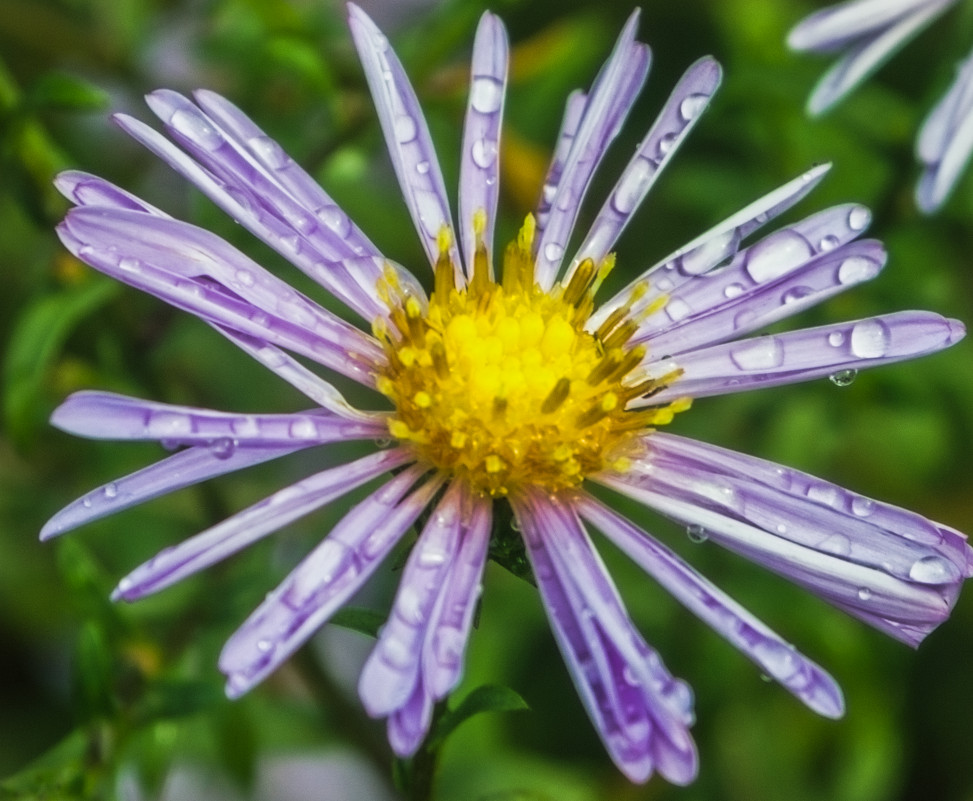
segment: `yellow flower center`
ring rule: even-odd
[[[426,307],[388,272],[380,290],[390,309],[389,321],[380,318],[373,328],[385,347],[388,363],[376,383],[396,408],[388,423],[391,436],[414,447],[418,458],[445,473],[461,477],[485,495],[505,495],[527,484],[556,490],[578,485],[586,475],[623,462],[631,453],[637,437],[653,426],[669,422],[689,402],[677,402],[655,408],[627,410],[629,400],[657,391],[675,376],[632,383],[625,380],[645,356],[645,346],[627,344],[638,324],[629,316],[631,305],[645,290],[636,290],[629,304],[616,311],[593,333],[584,329],[593,307],[593,294],[613,265],[612,255],[597,267],[590,260],[580,263],[566,282],[545,293],[534,281],[534,263],[531,253],[535,222],[529,216],[519,235],[504,253],[502,281],[492,281],[485,247],[478,243],[472,279],[465,289],[455,288],[448,230],[441,232],[434,290]],[[476,220],[478,233],[483,231],[483,215]]]

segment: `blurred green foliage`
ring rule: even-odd
[[[157,459],[155,447],[79,441],[48,428],[45,418],[65,395],[80,388],[112,389],[166,401],[243,410],[294,410],[302,400],[205,327],[90,272],[59,248],[53,228],[66,207],[50,183],[67,166],[106,176],[172,213],[217,231],[313,294],[293,269],[245,234],[108,123],[109,109],[148,116],[138,96],[158,86],[215,88],[246,110],[316,176],[384,251],[408,266],[424,261],[393,179],[339,3],[326,0],[1,0],[0,5],[0,410],[0,777],[0,799],[178,798],[179,775],[204,776],[212,798],[277,798],[264,777],[281,754],[337,755],[392,798],[390,760],[381,725],[367,719],[352,692],[356,666],[390,599],[397,574],[390,565],[339,623],[367,635],[327,632],[250,697],[226,701],[215,662],[221,643],[303,552],[326,533],[348,503],[335,505],[196,578],[131,607],[106,601],[114,581],[142,560],[303,475],[321,455],[302,456],[199,487],[88,526],[63,541],[40,546],[35,535],[50,514],[87,489]],[[627,801],[631,799],[841,801],[967,801],[973,797],[969,717],[973,711],[973,600],[967,592],[951,620],[914,654],[711,544],[692,544],[676,528],[629,506],[627,512],[680,549],[702,570],[837,676],[846,693],[849,714],[839,722],[817,719],[682,609],[607,545],[605,557],[644,635],[696,690],[701,775],[690,788],[629,785],[608,761],[569,682],[532,586],[491,566],[464,682],[441,719],[437,798],[461,801]],[[722,91],[619,245],[618,283],[753,199],[818,162],[833,161],[832,174],[795,215],[838,202],[862,201],[877,212],[871,233],[887,242],[891,262],[879,280],[804,314],[809,325],[905,308],[926,308],[973,321],[973,179],[966,177],[941,215],[921,219],[911,203],[913,134],[969,44],[970,4],[923,35],[938,47],[913,44],[836,112],[809,122],[802,106],[824,63],[785,51],[785,32],[816,5],[806,0],[646,1],[639,35],[655,49],[649,85],[591,193],[602,197],[682,70],[704,53],[714,54],[727,70]],[[973,531],[973,380],[968,343],[946,353],[862,375],[847,389],[826,382],[699,402],[673,429],[811,471]],[[633,4],[598,0],[497,0],[515,45],[504,148],[502,239],[512,236],[536,194],[568,90],[589,83]],[[481,0],[410,3],[377,0],[369,6],[385,24],[419,90],[450,186],[456,183],[468,53]],[[353,776],[346,796],[364,798]]]

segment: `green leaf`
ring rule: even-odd
[[[0,782],[0,801],[81,801],[88,797],[85,778],[85,756],[89,743],[87,732],[76,730],[53,748],[16,774]]]
[[[508,687],[497,685],[482,685],[469,693],[455,709],[446,711],[437,721],[424,747],[429,750],[439,747],[454,730],[471,717],[484,712],[507,712],[528,710],[529,706],[520,695]]]

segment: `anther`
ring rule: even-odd
[[[576,305],[582,298],[588,289],[595,274],[595,266],[592,259],[588,258],[580,263],[575,269],[567,285],[564,290],[563,298],[564,302],[570,305]]]
[[[449,365],[445,348],[442,342],[437,339],[432,342],[429,348],[432,363],[437,375],[441,379],[446,379],[449,375]]]
[[[638,329],[638,325],[633,320],[629,319],[619,325],[606,337],[602,340],[603,346],[607,349],[618,347],[626,343]]]
[[[543,402],[541,408],[542,414],[549,414],[558,409],[567,398],[570,392],[570,380],[566,377],[561,377]]]
[[[593,387],[613,374],[626,356],[621,349],[615,349],[603,357],[587,376],[586,382]]]

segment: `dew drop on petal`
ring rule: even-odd
[[[708,539],[708,533],[704,527],[699,525],[689,525],[686,530],[687,536],[690,541],[698,544],[704,542]]]
[[[683,254],[678,261],[680,270],[686,275],[696,275],[707,271],[736,252],[738,241],[738,231],[734,229],[711,237],[693,249]]]
[[[840,244],[840,241],[838,237],[834,235],[826,235],[819,241],[819,250],[823,252],[827,252],[832,250]]]
[[[262,654],[266,654],[270,652],[273,648],[273,643],[269,639],[263,638],[257,641],[256,646],[256,650]]]
[[[105,498],[110,500],[117,497],[118,491],[117,485],[114,483],[110,483],[105,486],[103,490],[103,494]]]
[[[258,136],[250,139],[248,143],[250,148],[260,161],[268,167],[277,170],[287,166],[290,160],[281,146],[275,141],[269,137],[265,136]]]
[[[828,336],[827,340],[829,345],[836,347],[841,346],[845,341],[845,336],[843,332],[839,331],[833,331]]]
[[[490,114],[499,110],[503,97],[503,84],[493,76],[474,76],[470,91],[470,103],[475,110],[481,113]]]
[[[867,319],[856,323],[850,333],[850,349],[852,354],[860,358],[879,358],[887,352],[890,341],[890,333],[886,324],[879,319]]]
[[[232,456],[235,450],[235,443],[230,437],[224,437],[214,441],[209,447],[211,453],[217,458],[223,460],[227,459]]]
[[[781,297],[781,301],[783,305],[788,305],[797,302],[814,294],[814,290],[806,286],[795,286],[785,291]]]
[[[316,211],[316,215],[325,225],[329,229],[338,235],[343,237],[349,235],[351,228],[351,223],[348,217],[336,206],[331,205],[321,207]]]
[[[248,270],[238,270],[235,275],[235,277],[238,283],[246,287],[252,287],[255,283],[255,279],[253,273]]]
[[[312,420],[307,418],[303,418],[294,421],[290,424],[289,429],[290,436],[296,439],[306,440],[315,438],[317,434],[317,428]]]
[[[874,511],[875,503],[874,501],[863,496],[854,496],[851,501],[851,510],[856,516],[863,517],[867,517]]]
[[[426,160],[422,160],[416,164],[416,169],[417,173],[421,175],[425,175],[429,173],[430,169],[430,162]]]
[[[872,590],[866,587],[863,587],[858,590],[857,594],[858,598],[862,601],[867,601],[871,599],[872,595]]]
[[[123,271],[130,273],[139,273],[142,269],[142,262],[137,259],[129,257],[124,257],[118,263],[118,268]]]
[[[615,190],[611,200],[613,206],[620,214],[628,214],[632,212],[641,200],[648,184],[656,172],[655,165],[643,158],[639,158],[627,169]]]
[[[688,304],[682,298],[676,297],[672,297],[666,304],[664,308],[666,313],[673,322],[678,322],[684,319],[690,315],[692,310]]]
[[[671,132],[664,135],[659,139],[658,146],[658,154],[660,158],[670,152],[675,142],[677,137],[676,133]]]
[[[747,253],[746,262],[746,269],[752,279],[757,283],[767,282],[784,275],[803,264],[814,255],[812,249],[806,239],[795,232],[788,230],[782,230],[771,235],[752,246]]]
[[[386,637],[382,639],[380,647],[383,660],[388,664],[395,668],[404,669],[410,666],[412,662],[412,650],[407,643],[399,639],[391,637]]]
[[[782,365],[784,360],[784,349],[780,339],[774,336],[765,336],[743,342],[732,348],[729,353],[730,358],[737,367],[742,370],[751,371],[776,368]]]
[[[847,222],[850,229],[857,232],[862,230],[871,222],[871,213],[865,206],[855,206],[849,213]]]
[[[544,255],[547,260],[553,262],[561,258],[563,254],[564,250],[563,246],[554,242],[546,244],[544,251]]]
[[[829,379],[835,386],[842,387],[846,387],[853,383],[857,375],[857,370],[853,369],[846,369],[837,371],[829,375]]]
[[[682,100],[679,107],[680,114],[685,121],[690,121],[696,118],[706,106],[709,99],[707,95],[701,94],[691,94]]]
[[[418,130],[414,118],[407,114],[400,114],[395,117],[393,124],[395,139],[401,144],[406,144],[416,139]]]
[[[736,298],[744,292],[744,286],[738,283],[731,283],[724,288],[723,294],[728,299]]]
[[[482,169],[486,169],[493,165],[496,160],[497,154],[497,142],[491,139],[482,138],[475,141],[471,148],[471,156],[474,164]]]
[[[859,256],[853,256],[844,260],[838,268],[837,275],[838,282],[845,285],[849,284],[856,283],[873,278],[877,272],[877,263],[870,259]]]
[[[840,534],[832,534],[827,537],[818,544],[817,548],[821,551],[839,556],[848,556],[851,552],[851,543],[847,536]]]
[[[953,563],[941,556],[931,555],[920,559],[913,563],[909,571],[909,578],[917,583],[928,584],[943,584],[955,581],[959,578],[959,572]]]
[[[218,130],[197,111],[185,109],[179,109],[174,112],[169,121],[170,126],[176,131],[189,139],[195,144],[209,151],[214,151],[224,145],[224,139]]]

